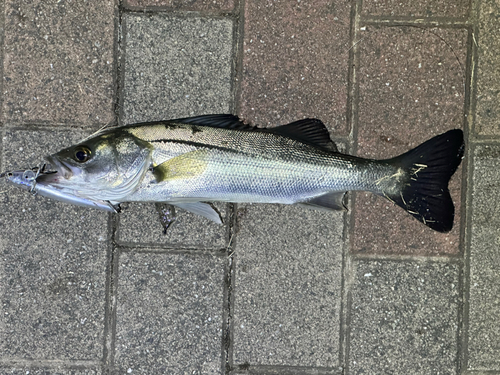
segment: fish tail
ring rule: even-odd
[[[454,217],[454,205],[448,189],[449,180],[458,167],[463,157],[464,147],[463,130],[455,129],[434,137],[415,148],[395,158],[386,161],[402,169],[406,175],[399,191],[384,192],[383,195],[404,209],[415,218],[434,230],[441,232],[447,232],[452,229]]]

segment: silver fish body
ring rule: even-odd
[[[193,201],[214,201],[294,204],[305,203],[323,195],[350,190],[367,190],[380,193],[383,185],[375,183],[385,176],[397,173],[397,167],[379,161],[368,161],[320,149],[283,136],[270,133],[207,127],[202,128],[187,124],[165,129],[165,125],[154,125],[132,128],[128,128],[130,132],[153,145],[152,163],[153,167],[145,175],[139,187],[125,198],[128,201],[168,201],[172,202]]]
[[[124,126],[105,130],[77,144],[48,157],[48,161],[57,172],[37,179],[37,184],[50,186],[67,196],[75,196],[90,201],[109,202],[112,206],[122,202],[167,202],[219,222],[205,202],[210,201],[297,204],[329,209],[344,209],[343,196],[346,191],[361,190],[384,196],[405,209],[416,218],[432,228],[441,231],[449,231],[453,223],[453,205],[447,187],[449,179],[460,163],[463,152],[463,136],[460,130],[451,131],[428,141],[415,149],[396,158],[385,160],[364,159],[338,153],[325,127],[319,120],[307,119],[272,129],[257,129],[243,124],[237,117],[229,115],[209,115],[192,118]]]

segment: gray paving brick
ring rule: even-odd
[[[90,6],[79,2],[32,0],[5,0],[5,42],[3,72],[3,108],[5,121],[32,122],[104,124],[114,120],[114,82],[113,77],[114,61],[113,52],[115,1],[109,0],[100,1]]]
[[[166,235],[163,234],[163,230],[154,203],[131,203],[122,205],[124,209],[119,217],[119,224],[117,234],[117,240],[122,244],[132,245],[137,244],[152,244],[176,248],[181,247],[185,248],[220,249],[227,246],[227,225],[219,225],[197,215],[189,213],[180,209],[176,210],[177,219],[169,228]],[[226,204],[215,204],[225,220],[227,217]]]
[[[474,34],[474,42],[477,46],[478,55],[477,70],[477,85],[475,123],[476,132],[482,135],[500,135],[500,128],[498,125],[500,117],[500,110],[498,106],[500,99],[500,72],[498,68],[498,56],[497,52],[500,48],[500,40],[496,37],[500,31],[500,25],[496,16],[500,11],[500,4],[494,0],[477,1],[479,11],[478,17],[478,34]]]
[[[498,229],[500,225],[500,205],[497,194],[500,190],[500,176],[498,172],[500,165],[500,145],[491,146],[487,145],[476,146],[473,154],[472,203],[470,258],[469,322],[468,341],[468,368],[474,370],[495,370],[500,371],[500,281],[500,242]]]
[[[5,47],[4,43],[5,25],[5,15],[4,17],[0,17],[0,28],[3,32],[0,33],[0,42],[3,47],[4,45],[4,47],[0,49],[0,60],[3,65],[4,59],[4,51]],[[0,10],[1,14],[5,14],[5,2],[1,0],[0,5]],[[0,82],[0,92],[4,93],[4,77]],[[4,94],[0,95],[0,108],[4,109],[3,108]],[[0,120],[3,125],[4,121],[3,110],[0,110]]]
[[[132,9],[141,10],[146,8],[153,9],[157,8],[164,9],[169,9],[189,11],[202,11],[206,10],[211,11],[231,11],[234,7],[234,0],[193,0],[189,1],[179,0],[125,0],[123,5]]]
[[[44,368],[42,367],[16,367],[12,368],[0,368],[0,373],[7,375],[45,375],[98,375],[102,374],[101,370],[95,369],[80,369],[76,370],[72,369],[65,369],[49,367]]]
[[[356,374],[368,373],[379,374],[456,374],[459,295],[459,266],[452,264],[442,263],[354,261],[355,276],[352,288],[352,301],[350,321],[349,373]]]
[[[338,367],[341,288],[343,214],[314,211],[298,207],[278,205],[243,205],[238,209],[239,231],[235,248],[236,270],[234,313],[234,364],[300,366]]]
[[[123,92],[123,119],[124,123],[160,120],[211,113],[226,113],[230,112],[231,92],[232,35],[233,25],[231,19],[190,17],[186,18],[159,15],[149,16],[127,14],[125,18],[125,60]]]
[[[222,366],[222,324],[224,259],[208,255],[195,256],[187,254],[159,254],[126,252],[119,257],[119,272],[117,308],[115,364],[120,374],[130,373],[135,374],[220,374]]]
[[[100,360],[102,356],[104,337],[105,268],[107,247],[107,213],[68,205],[43,198],[33,198],[28,193],[2,183],[2,193],[0,197],[0,264],[1,330],[0,351],[4,358]],[[9,168],[14,165],[27,167],[38,165],[41,155],[69,144],[82,136],[73,132],[6,130],[3,140],[4,155],[2,169]]]
[[[77,142],[86,137],[88,133],[77,130],[57,130],[49,128],[32,129],[32,130],[17,128],[6,128],[2,140],[3,147],[2,158],[2,170],[29,168],[37,166],[42,162],[44,157]]]

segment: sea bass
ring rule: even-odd
[[[203,216],[220,224],[220,216],[208,202],[263,203],[297,204],[312,208],[335,210],[345,210],[345,192],[350,191],[367,191],[385,197],[434,230],[447,233],[453,226],[454,206],[448,190],[448,182],[462,160],[464,149],[463,131],[456,129],[437,136],[400,156],[384,160],[366,159],[339,153],[323,123],[316,119],[305,119],[274,128],[263,129],[249,126],[233,115],[208,115],[182,119],[129,125],[105,129],[77,144],[46,157],[51,173],[38,173],[27,181],[20,182],[24,175],[19,172],[8,172],[4,174],[10,182],[50,197],[75,204],[113,211],[123,202],[163,202]]]

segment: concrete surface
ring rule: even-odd
[[[194,11],[231,11],[234,6],[234,0],[192,0],[188,1],[178,0],[124,0],[124,6],[129,9],[136,10],[171,10]]]
[[[222,374],[221,361],[223,307],[222,303],[224,284],[224,258],[209,255],[142,253],[128,252],[121,255],[119,261],[119,276],[117,302],[115,361],[118,373],[155,373],[160,374],[177,373]]]
[[[360,260],[354,263],[355,277],[351,292],[349,350],[349,373],[404,374],[451,374],[456,373],[458,320],[460,303],[459,276],[459,268],[456,264],[438,263],[400,262],[389,261],[381,262]]]
[[[273,126],[308,116],[322,118],[333,136],[351,153],[367,157],[387,158],[402,153],[434,135],[452,128],[464,128],[467,145],[465,159],[449,185],[457,210],[454,230],[447,234],[434,233],[390,203],[364,193],[349,196],[349,212],[333,213],[274,205],[218,205],[226,221],[221,227],[179,209],[179,220],[164,237],[153,204],[129,204],[119,216],[51,201],[0,183],[0,374],[257,374],[261,375],[440,374],[500,374],[500,262],[498,201],[500,143],[497,110],[499,78],[497,53],[499,6],[493,1],[397,2],[393,1],[137,0],[76,1],[62,0],[0,0],[2,78],[1,82],[1,170],[34,167],[47,154],[78,141],[102,126],[223,112],[237,113],[253,124]]]
[[[226,205],[221,203],[215,205],[221,214],[225,224],[221,225],[217,224],[197,215],[184,211],[181,209],[176,209],[176,221],[169,227],[168,235],[163,235],[163,228],[159,220],[159,215],[153,203],[130,203],[123,205],[123,212],[119,215],[116,238],[117,242],[122,246],[130,247],[139,246],[166,246],[175,248],[208,249],[222,249],[226,247],[228,242],[228,225],[229,219]],[[192,229],[194,227],[198,228],[194,233]]]
[[[382,18],[390,16],[409,17],[421,19],[422,17],[431,18],[435,17],[464,18],[468,16],[470,6],[470,2],[465,0],[451,0],[435,2],[431,0],[413,1],[403,1],[388,0],[384,1],[372,0],[367,0],[362,3],[362,15],[367,17],[374,16]]]
[[[341,298],[342,256],[343,234],[343,213],[332,214],[293,207],[270,205],[242,205],[238,210],[238,228],[235,259],[235,289],[233,354],[235,364],[278,365],[333,368],[339,366],[339,330],[341,315],[340,306]]]
[[[468,358],[468,368],[475,370],[495,370],[500,371],[500,357],[497,350],[500,345],[500,279],[498,271],[500,264],[498,253],[500,242],[498,231],[500,225],[499,206],[497,197],[500,186],[500,179],[496,172],[500,164],[500,147],[495,144],[476,145],[473,152],[474,168],[472,179],[473,185],[472,189],[471,212],[472,217],[471,228],[469,292],[469,307]]]
[[[87,125],[96,123],[105,124],[114,120],[113,115],[115,76],[114,37],[116,9],[112,0],[104,0],[93,6],[80,6],[64,1],[27,1],[6,0],[4,9],[5,21],[3,75],[4,105],[3,110],[4,120],[10,123],[38,123],[75,125],[80,124]]]
[[[242,53],[241,96],[240,115],[257,125],[274,126],[306,117],[320,117],[334,133],[343,135],[348,132],[347,115],[348,66],[349,46],[349,27],[350,3],[344,0],[332,2],[321,0],[313,2],[303,1],[245,1]]]
[[[123,19],[124,24],[123,89],[123,124],[134,123],[193,116],[201,114],[226,113],[230,111],[231,80],[233,22],[226,18],[176,17],[165,15],[153,15],[146,17],[139,14],[126,14]]]
[[[77,361],[92,364],[97,362],[103,351],[105,326],[106,272],[109,245],[108,218],[106,214],[24,194],[13,187],[3,185],[5,189],[1,196],[0,236],[1,252],[2,339],[0,345],[2,359],[8,358],[13,361],[32,360],[55,360],[66,363]],[[18,130],[10,128],[3,132],[3,153],[5,160],[2,169],[39,164],[39,155],[69,145],[82,137],[83,133],[64,130]]]
[[[473,32],[474,44],[477,49],[477,53],[475,62],[477,65],[475,74],[477,74],[476,85],[477,92],[476,93],[477,101],[473,104],[477,105],[474,112],[475,118],[475,130],[479,135],[490,136],[500,136],[500,129],[498,125],[499,111],[497,104],[499,100],[499,92],[500,74],[498,70],[498,60],[495,52],[500,46],[500,41],[495,36],[498,32],[500,27],[496,17],[500,11],[500,5],[495,1],[481,1],[477,3],[475,10],[476,26]]]

